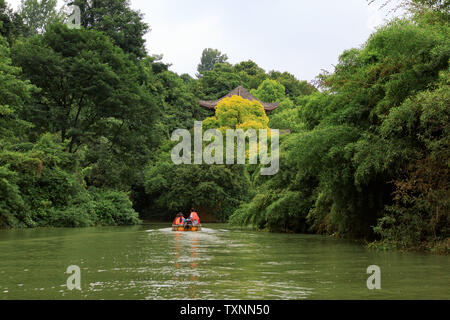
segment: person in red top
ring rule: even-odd
[[[184,225],[185,221],[185,219],[182,213],[178,213],[173,223],[175,225]]]
[[[192,221],[193,225],[195,225],[200,224],[200,220],[198,214],[193,210],[195,209],[191,209],[190,211],[190,215],[189,219]]]

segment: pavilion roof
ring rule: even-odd
[[[229,93],[223,97],[217,100],[209,101],[199,100],[199,104],[203,107],[209,109],[215,109],[215,108],[220,101],[226,98],[232,97],[232,96],[236,95],[248,100],[253,101],[255,100],[261,103],[266,111],[271,111],[279,107],[280,103],[280,102],[271,103],[263,102],[259,100],[256,98],[243,87],[239,86],[233,90]]]

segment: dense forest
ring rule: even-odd
[[[81,29],[70,28],[64,23],[67,14],[56,9],[56,0],[25,0],[18,11],[13,11],[4,0],[0,0],[0,228],[56,226],[71,227],[138,224],[144,219],[172,220],[176,212],[194,207],[222,222],[272,231],[320,233],[367,240],[377,248],[428,249],[449,252],[449,145],[450,81],[449,0],[412,0],[401,3],[410,12],[403,19],[394,19],[380,28],[360,47],[343,51],[333,72],[322,72],[313,84],[299,80],[289,72],[266,71],[250,60],[231,65],[226,54],[210,48],[203,51],[196,77],[172,72],[161,56],[148,54],[144,36],[150,29],[141,13],[131,9],[128,0],[68,1],[81,9]],[[272,113],[255,115],[249,126],[290,130],[280,137],[280,172],[272,176],[259,176],[259,165],[175,165],[171,160],[171,133],[178,128],[192,129],[195,120],[202,121],[207,127],[224,126],[212,111],[202,108],[197,101],[220,99],[240,84],[263,102],[282,102]],[[223,108],[234,107],[231,99]]]

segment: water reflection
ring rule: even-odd
[[[198,239],[196,234],[195,234],[191,237],[190,241],[191,245],[191,253],[192,261],[190,267],[191,267],[191,271],[189,289],[189,298],[193,299],[197,299],[197,294],[196,290],[197,286],[196,285],[196,281],[198,280],[198,276],[194,273],[194,268],[195,270],[198,265],[197,261],[196,263],[197,255],[197,251]]]
[[[175,232],[175,257],[174,266],[176,269],[180,269],[181,267],[180,262],[179,264],[181,245],[181,233],[177,232]],[[176,272],[174,277],[173,280],[178,280],[178,276],[177,278],[178,272]]]
[[[189,299],[197,299],[197,282],[199,278],[196,268],[198,267],[198,249],[199,239],[196,232],[189,233],[187,239],[187,244],[190,250],[189,259],[184,259],[182,250],[186,250],[186,243],[184,243],[183,232],[174,232],[175,249],[175,253],[174,266],[176,270],[174,275],[173,280],[182,283],[182,276],[188,273],[189,275],[189,281],[188,285]],[[189,269],[187,267],[183,268],[182,262],[190,260]]]

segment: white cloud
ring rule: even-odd
[[[381,15],[380,11],[376,6],[373,5],[369,6],[368,7],[367,12],[368,10],[368,15],[367,26],[370,31],[375,31],[377,27],[383,24],[383,19]]]
[[[200,17],[196,20],[190,21],[190,23],[176,23],[160,25],[156,23],[152,25],[152,32],[146,37],[148,44],[149,52],[153,54],[164,54],[164,62],[169,63],[175,63],[177,72],[193,74],[194,64],[193,58],[200,60],[201,54],[204,48],[209,47],[221,49],[225,51],[225,48],[220,48],[222,41],[222,35],[217,18],[213,16],[207,17]]]
[[[245,60],[251,59],[267,70],[289,71],[299,79],[312,80],[323,68],[331,71],[339,56],[344,50],[359,46],[364,43],[375,28],[383,24],[385,17],[392,18],[400,13],[388,14],[392,8],[384,8],[381,12],[378,4],[368,6],[366,0],[347,0],[343,1],[329,0],[312,1],[308,0],[192,0],[131,0],[131,8],[142,11],[145,21],[151,26],[151,32],[146,37],[149,54],[164,54],[164,62],[173,64],[171,70],[180,73],[188,73],[194,76],[203,49],[209,47],[218,49],[229,56],[230,62],[235,63]],[[21,0],[7,0],[16,9],[19,5]]]

